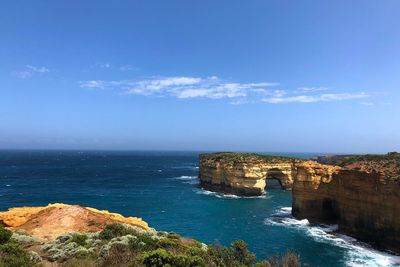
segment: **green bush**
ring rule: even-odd
[[[65,263],[65,266],[72,267],[94,267],[98,266],[98,265],[95,259],[85,258],[84,259],[78,258],[75,258],[71,259]]]
[[[253,266],[255,267],[272,267],[270,263],[269,262],[264,260],[264,261],[258,262]]]
[[[172,239],[180,239],[180,235],[177,234],[173,232],[171,232],[167,234],[167,238]]]
[[[246,266],[251,266],[255,260],[256,258],[256,256],[248,250],[247,244],[242,240],[236,240],[238,241],[234,241],[231,246],[231,251],[232,249],[235,260],[242,264]]]
[[[107,267],[111,267],[132,266],[142,266],[141,264],[142,258],[135,253],[135,251],[130,250],[127,246],[119,243],[115,243],[109,250],[106,257],[104,259],[101,266]]]
[[[8,243],[0,245],[0,267],[29,267],[36,266],[36,263],[32,261],[32,258],[29,253],[19,247],[18,243],[12,242],[8,242]]]
[[[12,235],[12,232],[10,230],[6,229],[2,226],[0,226],[0,244],[4,244],[9,241]]]
[[[148,267],[167,267],[172,266],[173,262],[172,256],[170,253],[163,249],[159,249],[145,253],[143,263]]]
[[[86,241],[88,238],[88,236],[83,234],[75,233],[72,235],[72,239],[71,237],[70,242],[74,242],[81,246],[85,246],[86,245]]]
[[[300,256],[297,254],[293,252],[287,252],[282,258],[282,267],[301,267]]]
[[[165,238],[158,240],[157,245],[160,248],[168,249],[171,248],[176,248],[180,245],[178,241],[173,239],[172,240],[168,238]]]
[[[290,251],[288,252],[282,256],[278,256],[276,255],[269,258],[269,261],[268,261],[271,267],[301,267],[301,264],[299,255],[294,252]]]
[[[148,267],[172,267],[170,266],[179,267],[189,267],[202,266],[206,266],[203,260],[196,256],[186,256],[174,255],[167,251],[163,249],[159,249],[145,253],[143,263]]]
[[[138,243],[142,243],[145,244],[141,247],[145,250],[153,250],[157,248],[158,247],[157,240],[154,240],[150,235],[146,234],[136,234],[137,241]]]
[[[116,237],[123,236],[129,234],[129,232],[127,228],[123,225],[119,224],[109,224],[100,232],[99,237],[104,240],[109,240]]]

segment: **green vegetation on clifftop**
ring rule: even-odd
[[[224,158],[230,160],[237,161],[249,159],[261,160],[269,162],[286,162],[295,160],[298,161],[302,161],[303,159],[292,157],[280,156],[263,154],[251,153],[228,152],[227,152],[218,152],[214,153],[208,153],[200,154],[200,158],[207,158],[211,159]]]

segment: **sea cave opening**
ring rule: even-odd
[[[278,168],[274,168],[269,170],[266,176],[266,183],[265,190],[284,189],[283,183],[287,178],[286,174],[285,174],[280,170]]]

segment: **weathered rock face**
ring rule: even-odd
[[[331,179],[331,174],[336,171],[339,167],[324,165],[314,162],[291,158],[268,156],[249,154],[227,153],[200,154],[200,159],[199,176],[201,184],[204,188],[225,193],[232,193],[238,195],[251,196],[255,196],[263,194],[266,187],[268,179],[277,179],[283,189],[291,189],[294,181],[298,176],[300,180],[315,182],[324,179]]]
[[[294,165],[296,159],[272,157],[271,158],[248,154],[224,153],[215,153],[213,154],[206,154],[200,155],[199,176],[202,186],[209,190],[246,196],[255,196],[263,194],[266,184],[266,179],[277,179],[283,188],[288,189],[292,187],[294,177],[297,171]]]
[[[140,218],[132,217],[125,217],[119,214],[87,207],[82,207],[77,205],[55,204],[49,204],[48,206],[42,207],[24,207],[12,208],[4,212],[0,212],[0,223],[7,227],[24,231],[31,235],[44,239],[51,239],[63,234],[73,232],[96,232],[101,230],[108,224],[122,223],[139,227],[145,230],[149,229],[148,224]]]
[[[340,231],[365,241],[375,243],[378,247],[400,252],[400,183],[398,179],[399,171],[399,166],[394,160],[369,160],[363,159],[356,162],[351,162],[346,166],[335,169],[329,179],[316,176],[307,176],[298,175],[294,181],[293,190],[292,212],[295,217],[301,219],[307,218],[310,222],[337,223]],[[302,170],[298,169],[299,175]]]
[[[292,213],[296,218],[305,219],[315,223],[337,223],[340,231],[362,240],[374,243],[382,248],[389,249],[400,253],[400,153],[391,153],[386,156],[376,155],[330,157],[342,166],[325,165],[316,162],[284,158],[266,157],[249,154],[225,153],[200,155],[200,169],[199,178],[203,187],[210,190],[241,195],[259,195],[263,193],[266,186],[266,179],[274,178],[279,180],[283,188],[293,188]]]

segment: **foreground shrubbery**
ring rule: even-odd
[[[216,266],[239,267],[253,266],[258,267],[300,267],[299,257],[291,252],[283,257],[275,257],[267,261],[257,262],[254,254],[248,250],[246,242],[240,240],[232,243],[230,247],[215,245],[207,246],[195,240],[181,237],[174,233],[158,232],[152,229],[147,231],[137,227],[119,224],[109,225],[99,233],[82,234],[76,233],[63,235],[52,241],[47,242],[42,246],[43,258],[59,265],[72,267],[133,266],[159,267],[163,266],[170,267]],[[10,231],[0,228],[0,246],[0,267],[13,266],[37,266],[38,258],[22,249],[17,240],[11,238]],[[19,236],[18,239],[22,241],[31,239]]]
[[[0,267],[25,267],[40,266],[40,261],[41,261],[40,257],[36,254],[32,252],[28,252],[22,248],[20,243],[16,239],[11,238],[13,234],[11,231],[4,228],[0,225]]]

